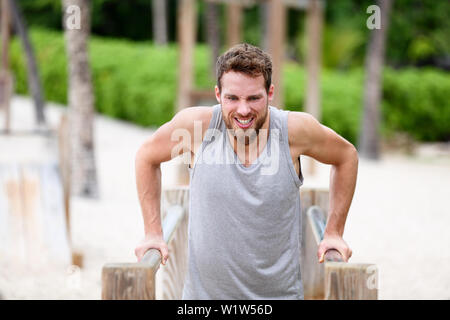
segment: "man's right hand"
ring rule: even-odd
[[[135,254],[138,260],[138,262],[140,262],[146,252],[150,249],[156,249],[160,251],[161,255],[161,262],[164,266],[165,265],[167,260],[169,257],[169,252],[168,247],[162,236],[154,237],[156,236],[146,236],[138,245],[135,250]]]

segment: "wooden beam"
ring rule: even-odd
[[[310,1],[311,0],[283,0],[284,4],[288,7],[298,9],[305,9],[307,8]]]
[[[242,39],[241,40],[242,18],[242,4],[232,2],[227,5],[227,43],[228,49],[235,45],[240,43]]]
[[[283,95],[282,72],[283,61],[285,48],[284,49],[285,37],[286,10],[282,0],[269,0],[269,52],[272,57],[273,66],[272,75],[272,82],[275,87],[274,99],[272,104],[276,107],[282,109],[283,107]]]
[[[239,4],[245,7],[250,7],[257,4],[261,2],[265,2],[267,0],[206,0],[206,2],[215,3],[228,4]]]
[[[260,5],[268,2],[271,0],[205,0],[206,2],[215,3],[227,4],[238,3],[245,7],[249,7],[257,5]],[[303,9],[307,8],[309,0],[283,0],[283,4],[284,3],[286,7],[289,7],[297,9]]]
[[[191,106],[190,93],[193,87],[194,80],[193,73],[193,63],[192,65],[195,45],[195,32],[196,28],[195,9],[195,0],[180,0],[178,7],[178,35],[179,51],[178,90],[178,100],[176,108],[178,111],[184,108]]]

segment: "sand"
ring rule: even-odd
[[[447,204],[450,193],[450,154],[448,144],[444,149],[431,145],[421,145],[415,155],[384,153],[380,161],[360,160],[357,187],[346,225],[344,237],[354,251],[350,262],[375,263],[379,271],[379,299],[450,299],[450,249],[450,233],[446,230],[450,224],[450,210]],[[135,262],[134,247],[143,235],[142,219],[136,193],[134,173],[134,159],[137,148],[155,131],[97,115],[95,125],[95,138],[98,174],[100,186],[100,199],[94,200],[72,197],[71,229],[73,247],[84,255],[84,265],[82,269],[72,266],[57,267],[53,266],[40,270],[26,265],[12,265],[0,258],[0,296],[5,299],[99,299],[101,294],[101,268],[107,262]],[[16,96],[13,100],[12,111],[12,129],[29,128],[34,119],[31,103],[28,98]],[[319,164],[316,176],[308,175],[308,160],[302,158],[306,186],[328,186],[330,166]],[[66,110],[57,105],[49,103],[46,112],[52,126],[57,126],[61,113]],[[169,185],[174,179],[171,162],[162,165],[163,185]],[[2,113],[0,113],[0,123],[3,124]]]

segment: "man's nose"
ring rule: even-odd
[[[236,112],[239,116],[246,117],[251,113],[251,109],[250,108],[246,102],[241,102],[238,107]]]

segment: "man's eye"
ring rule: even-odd
[[[229,101],[230,100],[236,101],[238,99],[235,97],[228,97]]]
[[[259,100],[259,97],[252,97],[248,100],[254,101]]]

